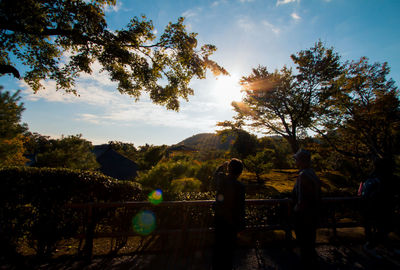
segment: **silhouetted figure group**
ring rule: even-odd
[[[215,242],[213,258],[213,269],[232,269],[238,233],[245,229],[245,186],[237,180],[243,169],[243,165],[241,161],[237,159],[233,159],[228,162],[226,162],[217,169],[214,176],[216,184],[215,223]],[[297,239],[300,247],[302,263],[306,266],[312,264],[315,257],[315,245],[318,214],[318,209],[321,193],[321,186],[320,181],[311,167],[311,156],[309,152],[305,150],[301,150],[294,155],[297,165],[300,170],[296,183],[293,190],[295,230]]]
[[[214,176],[216,185],[215,220],[215,242],[212,269],[232,269],[234,256],[238,234],[245,229],[245,186],[237,180],[243,169],[243,163],[237,159],[233,159],[217,168]],[[299,171],[292,193],[293,204],[292,217],[297,242],[300,249],[300,269],[316,269],[317,256],[315,248],[317,227],[319,216],[319,209],[321,201],[321,181],[311,167],[311,155],[309,151],[301,149],[293,156]],[[391,213],[394,204],[390,201],[391,195],[390,183],[392,183],[393,169],[389,161],[379,160],[374,163],[375,168],[371,176],[360,184],[359,195],[363,197],[363,212],[366,238],[367,242],[363,249],[371,253],[373,248],[379,243],[383,243],[388,236]]]

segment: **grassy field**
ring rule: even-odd
[[[256,182],[255,174],[247,172],[242,173],[240,180],[247,185],[247,192],[250,196],[258,194],[258,197],[285,197],[290,195],[298,175],[298,170],[292,169],[287,170],[272,170],[268,173],[260,176],[263,182],[262,186]],[[323,172],[317,172],[317,174],[320,178],[322,182],[322,188],[323,196],[336,196],[340,195],[345,196],[352,196],[356,195],[358,188],[358,184],[349,182],[342,174],[336,171],[325,171]]]

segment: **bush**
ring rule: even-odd
[[[201,183],[200,181],[194,178],[183,178],[181,179],[176,179],[171,182],[171,190],[176,193],[181,192],[198,192],[200,191]]]
[[[198,169],[195,174],[195,177],[200,180],[202,184],[201,189],[203,191],[211,191],[215,190],[215,186],[214,179],[213,177],[215,172],[218,167],[222,162],[218,160],[209,160],[211,161],[207,161],[200,164]]]
[[[19,238],[27,238],[31,246],[36,250],[38,255],[51,255],[58,241],[76,234],[79,226],[79,218],[75,210],[65,207],[65,203],[92,202],[106,202],[141,199],[141,187],[136,183],[119,181],[95,172],[65,169],[16,167],[0,169],[0,228],[1,232],[0,236],[5,248],[16,245]]]
[[[154,189],[160,189],[165,192],[171,190],[171,186],[172,180],[177,179],[188,177],[194,177],[198,166],[195,162],[185,161],[179,160],[181,161],[171,161],[163,162],[159,163],[147,172],[139,176],[138,181],[147,187]]]

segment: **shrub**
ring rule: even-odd
[[[38,255],[50,255],[59,240],[76,234],[79,226],[79,218],[76,212],[72,209],[65,207],[65,203],[118,201],[140,199],[142,189],[137,183],[119,181],[95,172],[64,169],[20,167],[0,169],[0,219],[1,233],[0,237],[6,246],[15,246],[17,241],[22,237],[27,238],[31,246],[36,250]]]
[[[215,184],[213,180],[213,177],[215,172],[219,165],[221,165],[221,162],[217,160],[209,160],[211,161],[207,161],[200,164],[198,169],[195,174],[195,178],[199,179],[202,184],[201,189],[203,191],[210,191],[215,190]]]
[[[193,177],[198,167],[198,165],[192,162],[179,160],[180,161],[171,161],[163,162],[159,163],[147,172],[139,176],[138,181],[147,187],[154,189],[160,189],[164,191],[167,191],[171,189],[172,180],[177,179],[188,177]]]
[[[198,192],[200,191],[201,183],[200,181],[194,178],[184,178],[180,179],[176,179],[171,182],[171,189],[172,191],[177,193],[180,192]]]

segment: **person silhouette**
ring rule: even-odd
[[[316,240],[316,232],[318,217],[318,211],[321,198],[321,182],[311,167],[311,155],[309,151],[302,149],[300,149],[294,156],[299,172],[296,182],[293,189],[293,197],[294,207],[293,211],[294,215],[294,224],[296,237],[300,250],[301,261],[304,267],[309,267],[314,263],[316,258],[315,244]]]
[[[214,269],[232,269],[233,263],[234,252],[236,248],[237,237],[239,232],[245,228],[245,186],[237,180],[243,170],[243,165],[240,160],[234,158],[218,167],[214,175],[214,179],[216,184],[215,218],[215,240],[212,267]]]

